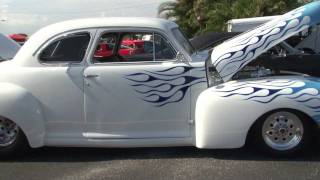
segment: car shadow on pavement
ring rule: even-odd
[[[159,148],[127,148],[123,149],[89,148],[41,148],[32,150],[16,157],[4,160],[2,161],[11,162],[92,162],[101,161],[124,160],[149,159],[168,159],[191,158],[210,158],[224,160],[269,161],[320,161],[320,145],[319,143],[315,145],[308,151],[296,157],[284,158],[275,158],[268,156],[256,151],[253,147],[246,147],[238,149],[226,149],[214,150],[208,149],[204,150],[193,147],[181,147]]]

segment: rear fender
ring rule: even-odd
[[[43,146],[43,142],[45,132],[44,123],[44,118],[41,107],[40,102],[30,93],[25,89],[19,86],[9,83],[0,83],[0,116],[11,120],[15,122],[22,130],[26,136],[31,147],[39,147]]]

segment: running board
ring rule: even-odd
[[[82,133],[85,138],[92,139],[129,139],[128,136],[113,134],[98,133],[94,133],[88,132],[86,133]]]
[[[99,133],[89,132],[85,132],[87,133],[82,133],[83,137],[87,138],[88,139],[106,140],[109,139],[158,139],[175,138],[189,138],[187,137],[172,137],[154,136],[141,136],[127,135],[111,134]]]

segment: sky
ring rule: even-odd
[[[93,17],[114,17],[118,16],[157,17],[157,9],[160,3],[168,1],[169,0],[0,0],[0,33],[6,34],[21,33],[31,34],[43,27],[52,23],[71,19]]]

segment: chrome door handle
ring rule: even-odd
[[[93,74],[84,74],[84,77],[87,78],[94,78],[99,77],[99,75]]]

